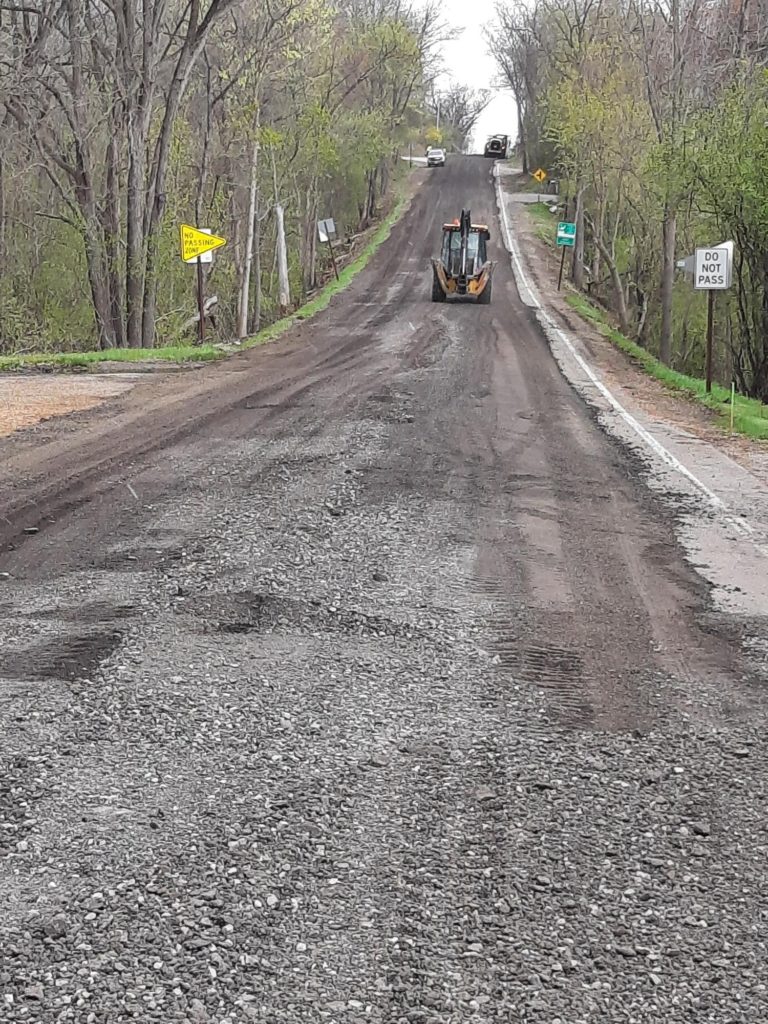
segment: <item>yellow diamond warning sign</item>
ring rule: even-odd
[[[187,224],[181,224],[180,229],[180,254],[183,261],[191,261],[226,244],[226,238],[207,233]]]
[[[535,180],[540,183],[547,177],[546,173],[543,169],[539,168],[532,175]]]

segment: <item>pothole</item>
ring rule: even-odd
[[[0,616],[13,617],[21,619],[56,620],[69,623],[94,624],[121,621],[137,613],[135,604],[116,604],[106,601],[95,601],[79,605],[75,604],[70,606],[38,609],[9,606],[0,606]]]
[[[135,573],[163,569],[181,561],[185,555],[182,548],[153,548],[149,547],[132,550],[111,552],[104,556],[97,564],[97,568],[102,571],[121,573]]]
[[[379,638],[411,639],[424,636],[423,632],[408,625],[385,617],[343,608],[314,599],[304,600],[251,591],[243,591],[227,594],[213,594],[190,598],[179,604],[176,610],[178,614],[195,616],[203,630],[227,634],[265,633],[283,629],[292,630],[309,628],[329,634]]]
[[[110,630],[99,632],[57,638],[38,645],[0,655],[0,676],[7,679],[44,680],[53,679],[67,681],[89,676],[98,665],[113,653],[123,637],[118,631]]]

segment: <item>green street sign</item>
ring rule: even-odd
[[[556,242],[558,246],[574,247],[576,234],[576,224],[569,222],[559,222],[557,228]]]

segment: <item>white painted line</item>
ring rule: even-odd
[[[630,414],[577,351],[569,337],[554,322],[542,305],[533,287],[529,282],[523,268],[521,256],[511,231],[501,189],[498,166],[494,164],[494,173],[497,203],[503,228],[505,244],[510,254],[513,269],[522,301],[526,305],[534,309],[541,325],[559,339],[596,389],[602,394],[612,408],[657,456],[667,465],[687,479],[707,500],[712,507],[721,510],[727,510],[725,503]],[[727,516],[729,524],[742,533],[751,536],[754,532],[748,523],[731,514]],[[755,545],[764,553],[762,547]]]

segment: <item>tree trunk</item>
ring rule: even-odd
[[[186,91],[191,73],[204,47],[214,23],[234,5],[235,0],[211,0],[206,13],[201,21],[199,4],[194,2],[189,5],[189,22],[164,101],[164,113],[154,149],[148,192],[149,199],[145,219],[146,257],[144,281],[143,344],[147,347],[154,346],[157,293],[157,258],[160,228],[166,204],[165,183],[176,121],[182,99]]]
[[[104,236],[107,278],[110,302],[112,330],[116,347],[125,346],[125,327],[123,317],[123,296],[121,274],[120,238],[121,232],[120,203],[120,158],[119,127],[117,121],[116,111],[113,111],[110,136],[107,147],[106,158],[106,192],[102,217],[102,227]]]
[[[7,236],[7,205],[6,184],[5,161],[1,153],[0,155],[0,275],[2,275],[5,269],[6,260]]]
[[[599,247],[595,246],[592,256],[591,279],[595,287],[598,285],[601,272],[601,255]],[[605,203],[601,200],[599,205],[597,230],[601,239],[604,235],[605,231],[605,222],[606,214]]]
[[[575,200],[575,213],[574,218],[576,226],[576,238],[573,253],[571,272],[571,279],[575,287],[582,291],[584,287],[584,226],[585,222],[584,211],[584,195],[585,187],[581,184],[577,189]]]
[[[203,48],[205,37],[198,34],[190,27],[178,58],[165,101],[165,108],[162,122],[155,147],[150,178],[149,199],[145,216],[145,260],[142,320],[142,342],[145,347],[154,347],[157,293],[157,259],[160,228],[166,204],[165,183],[175,125],[181,101],[186,89],[192,68]]]
[[[366,173],[367,189],[363,212],[358,229],[361,231],[367,229],[371,222],[375,205],[375,193],[378,167],[373,170]]]
[[[317,180],[314,178],[306,193],[305,238],[305,286],[308,291],[314,289],[317,285],[317,243],[318,239],[317,230],[318,209],[317,186]]]
[[[523,109],[520,100],[516,98],[516,103],[518,123],[518,136],[522,158],[522,170],[523,174],[529,173],[529,162],[527,148],[527,136],[525,126]]]
[[[672,353],[673,327],[673,297],[675,262],[676,226],[676,214],[667,204],[664,210],[664,215],[662,227],[663,257],[661,283],[661,329],[659,351],[659,358],[665,365],[670,365]]]
[[[613,287],[617,313],[621,330],[626,336],[631,336],[631,328],[627,305],[626,296],[623,284],[613,253],[609,251],[602,239],[597,233],[594,225],[590,220],[590,226],[595,244],[598,248],[609,270]]]
[[[261,321],[262,289],[261,280],[261,221],[257,211],[254,227],[254,252],[253,273],[255,290],[253,308],[250,325],[251,334],[256,334],[260,331]]]
[[[142,113],[133,110],[128,115],[128,159],[126,213],[126,322],[127,344],[131,347],[142,347],[142,316],[144,285],[145,239],[144,232],[145,208],[145,154],[147,141]]]
[[[91,220],[84,226],[84,239],[88,276],[91,292],[98,336],[98,349],[108,349],[116,347],[112,319],[112,309],[100,245],[100,228]]]
[[[390,175],[390,165],[386,159],[381,162],[380,176],[381,190],[381,196],[385,197],[389,189]]]
[[[279,286],[279,302],[282,312],[286,312],[290,306],[290,288],[289,281],[283,207],[278,203],[275,208],[277,227],[277,255]]]
[[[259,147],[259,142],[254,140],[252,149],[249,206],[246,243],[238,310],[238,337],[243,340],[248,334],[248,317],[250,290],[250,281],[253,256],[256,215],[257,182]]]
[[[210,153],[211,149],[213,100],[212,93],[212,70],[206,54],[206,106],[205,125],[196,199],[195,204],[195,215],[197,227],[202,222],[204,201],[210,164]]]

